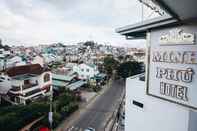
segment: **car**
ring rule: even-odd
[[[84,130],[85,131],[97,131],[93,128],[89,127]]]

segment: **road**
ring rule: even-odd
[[[94,128],[97,131],[104,131],[104,129],[108,120],[116,109],[117,109],[119,105],[119,101],[121,100],[121,95],[125,89],[125,87],[124,82],[120,80],[117,80],[112,82],[111,87],[107,89],[104,93],[95,100],[90,106],[86,107],[85,112],[80,116],[78,120],[74,122],[72,126],[70,127],[69,131],[84,131],[85,128],[90,127]]]

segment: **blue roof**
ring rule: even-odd
[[[71,89],[69,90],[74,90],[81,87],[83,85],[87,83],[86,81],[81,80],[76,82],[75,82],[67,86],[67,88]]]
[[[64,86],[68,85],[68,83],[61,81],[56,80],[52,80],[52,85],[55,87],[66,87]]]
[[[96,68],[96,65],[94,64],[86,64],[89,66],[93,68]]]
[[[52,79],[64,81],[70,81],[76,76],[74,75],[70,75],[72,76],[68,75],[67,75],[53,74],[55,73],[52,74]]]
[[[100,73],[98,74],[93,77],[90,78],[92,79],[104,79],[107,75],[103,73]]]

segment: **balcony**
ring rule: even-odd
[[[22,87],[23,90],[28,89],[33,87],[38,86],[38,83],[32,83],[28,84],[24,84]]]
[[[29,92],[22,96],[26,97],[30,96],[39,92],[41,92],[41,89],[37,89],[33,90]]]
[[[24,92],[28,91],[29,88],[30,90],[35,88],[32,88],[38,86],[38,83],[29,83],[31,84],[26,84],[22,85],[22,91]],[[19,93],[21,89],[20,86],[16,86],[12,85],[12,89],[11,87],[10,92],[15,93]]]
[[[43,91],[40,89],[35,89],[33,90],[28,92],[20,96],[19,97],[26,100],[29,99],[31,99],[32,98],[43,94]]]

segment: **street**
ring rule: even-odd
[[[96,131],[104,131],[105,125],[106,127],[107,122],[115,110],[116,109],[117,109],[119,105],[119,101],[121,100],[121,95],[125,89],[125,86],[123,81],[121,80],[117,80],[113,82],[112,81],[111,88],[109,88],[93,102],[90,106],[86,107],[85,112],[80,116],[79,116],[78,120],[74,122],[70,128],[69,127],[68,131],[82,131],[88,127],[90,127],[96,129]]]

